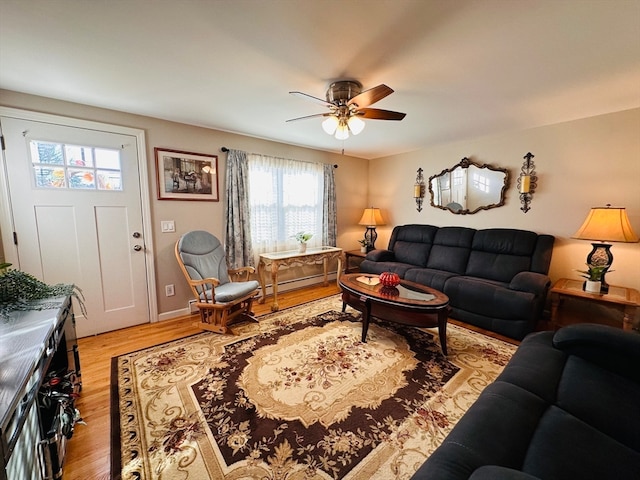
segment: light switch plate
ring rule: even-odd
[[[164,233],[170,233],[175,232],[175,225],[174,221],[161,221],[161,231]]]

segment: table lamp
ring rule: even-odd
[[[376,226],[385,225],[379,208],[370,207],[372,208],[366,208],[358,224],[367,226],[364,237],[367,243],[367,252],[375,249],[375,240],[377,239]]]
[[[610,250],[612,245],[604,242],[615,242],[634,243],[640,240],[633,230],[630,224],[625,208],[613,207],[609,204],[605,207],[596,207],[592,208],[583,224],[572,238],[587,240],[597,240],[592,244],[593,248],[586,258],[587,265],[598,266],[607,266],[602,276],[601,283],[601,293],[608,293],[609,287],[605,280],[605,274],[610,269],[613,262],[613,256]]]

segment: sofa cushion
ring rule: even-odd
[[[486,464],[496,465],[520,470],[526,456],[530,441],[536,430],[539,421],[547,408],[547,404],[538,397],[525,390],[510,384],[496,381],[488,386],[460,420],[438,448],[415,474],[413,479],[468,479],[474,471]]]
[[[517,470],[494,465],[485,465],[474,471],[469,480],[540,480],[539,478]]]
[[[378,262],[365,259],[360,265],[361,273],[378,274],[385,272],[393,272],[398,274],[401,278],[405,278],[405,272],[416,267],[414,265],[396,262]]]
[[[517,273],[530,270],[531,264],[531,258],[536,248],[538,235],[533,232],[511,229],[489,229],[477,231],[473,239],[472,248],[466,270],[466,275],[509,283]]]
[[[425,285],[440,291],[444,291],[444,286],[447,280],[457,275],[457,274],[445,271],[426,268],[412,268],[407,270],[403,278],[420,284]]]
[[[558,386],[556,405],[582,421],[592,426],[614,440],[640,453],[640,415],[632,415],[628,413],[640,409],[640,384],[624,378],[579,357],[573,355],[568,357],[562,378]],[[609,406],[604,408],[593,408],[600,406]],[[640,368],[636,363],[636,368]]]
[[[439,229],[437,227],[429,225],[406,225],[401,228],[394,228],[389,244],[389,250],[394,252],[396,261],[413,265],[418,266],[426,267],[435,235]]]
[[[559,383],[563,373],[567,356],[562,351],[548,348],[555,332],[545,331],[530,334],[521,344],[514,354],[511,360],[496,380],[502,381],[516,385],[537,395],[549,403],[553,403],[556,398]]]
[[[465,272],[474,236],[477,230],[463,227],[441,227],[435,235],[426,266],[431,269],[441,270],[461,274]]]
[[[411,264],[413,266],[417,266],[426,267],[431,249],[431,244],[426,244],[402,241],[397,241],[394,248],[394,252],[396,260],[401,263]]]
[[[522,471],[544,479],[578,480],[627,479],[636,478],[640,468],[640,453],[622,445],[612,438],[556,406],[551,405],[542,417],[531,440],[526,457],[521,467]],[[616,408],[616,406],[599,406],[595,402],[591,408]],[[509,437],[502,437],[504,441]]]
[[[464,310],[472,311],[478,314],[493,318],[512,319],[534,319],[537,315],[534,293],[510,290],[507,284],[489,280],[485,280],[467,276],[454,276],[446,281],[444,292],[449,298],[451,303]]]
[[[568,326],[558,331],[553,339],[554,346],[566,353],[579,356],[602,367],[640,383],[640,349],[637,336],[630,336],[624,331],[606,326],[594,324],[578,324]]]

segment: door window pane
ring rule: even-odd
[[[64,165],[64,157],[62,147],[62,145],[45,142],[34,142],[32,141],[30,145],[31,154],[33,163],[49,164],[60,165]]]
[[[88,147],[76,146],[71,146],[67,145],[65,148],[65,152],[67,163],[68,165],[77,166],[85,166],[89,167],[93,166],[93,160],[92,149]]]
[[[65,177],[65,171],[61,168],[46,167],[40,166],[35,166],[34,169],[36,184],[37,187],[44,188],[66,188]]]
[[[36,187],[41,188],[69,189],[78,190],[103,190],[122,191],[122,183],[120,150],[87,146],[71,145],[31,140],[30,149]]]

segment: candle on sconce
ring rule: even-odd
[[[422,187],[420,184],[416,184],[415,186],[414,184],[414,198],[421,198],[422,196]]]
[[[520,193],[529,193],[530,189],[530,185],[531,179],[530,175],[521,175],[520,178],[521,182],[520,183]]]

